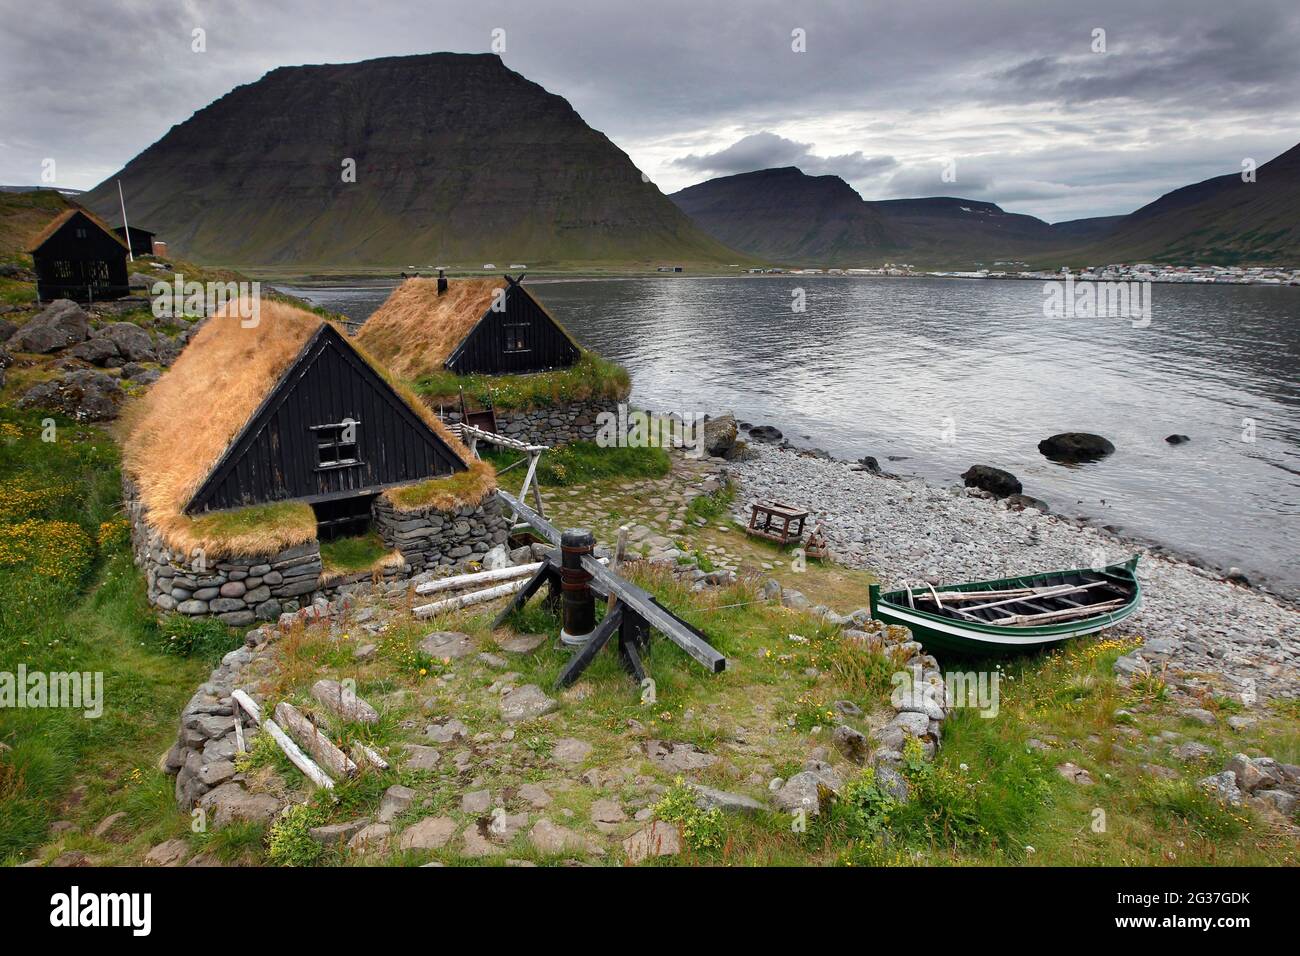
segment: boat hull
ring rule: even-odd
[[[1110,566],[1098,572],[1126,587],[1131,595],[1122,606],[1094,615],[1057,623],[1014,627],[979,621],[959,620],[907,605],[905,590],[881,593],[878,585],[871,588],[871,613],[874,618],[888,624],[904,625],[927,650],[981,657],[1009,656],[1056,645],[1064,641],[1110,628],[1133,616],[1142,606],[1142,592],[1136,577],[1137,555],[1128,562]],[[1064,575],[1087,574],[1089,568],[1063,572],[1046,572],[1041,574],[947,586],[943,591],[976,591],[1041,586]]]

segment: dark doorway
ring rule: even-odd
[[[365,534],[371,527],[371,506],[375,495],[362,495],[319,502],[312,505],[317,521],[317,535],[319,541],[331,541],[339,538]]]

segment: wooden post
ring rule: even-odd
[[[573,646],[585,643],[590,637],[595,627],[594,600],[590,586],[591,576],[582,566],[583,558],[591,554],[594,548],[594,536],[588,529],[568,529],[561,535],[561,580],[563,619],[561,639],[563,643]]]

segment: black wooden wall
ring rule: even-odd
[[[521,285],[516,283],[508,286],[505,295],[505,308],[498,313],[490,309],[445,362],[446,368],[458,374],[506,374],[536,372],[573,365],[579,357],[579,351],[560,328]],[[519,332],[511,326],[521,327],[529,345],[526,351],[508,351],[506,345],[511,336]]]
[[[324,325],[255,415],[192,499],[186,511],[192,513],[290,499],[318,502],[369,494],[386,487],[463,470],[465,466],[438,435],[375,373],[332,326]],[[359,464],[336,467],[319,467],[317,453],[317,433],[311,427],[340,423],[349,418],[355,421]]]
[[[84,303],[88,298],[107,300],[120,298],[128,294],[127,249],[88,216],[78,212],[72,216],[32,254],[37,278],[37,296],[42,301],[65,298]]]

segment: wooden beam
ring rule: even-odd
[[[358,772],[357,765],[307,718],[304,714],[291,704],[282,701],[276,706],[275,715],[278,721],[284,725],[295,739],[311,756],[337,779],[353,776]]]
[[[325,789],[333,789],[334,781],[319,768],[285,733],[273,720],[267,719],[262,722],[262,728],[269,733],[272,738],[295,766],[316,785]]]
[[[726,658],[710,645],[700,632],[660,605],[650,594],[631,582],[611,572],[592,556],[583,556],[582,566],[592,577],[593,587],[608,594],[617,596],[620,603],[628,606],[692,657],[712,672],[720,672],[726,668]],[[517,514],[558,546],[560,539],[560,533],[544,518],[506,492],[497,491]]]
[[[414,588],[417,594],[426,594],[435,593],[446,590],[456,590],[494,582],[529,576],[542,566],[542,561],[529,564],[434,579],[423,583]]]
[[[623,617],[622,607],[616,607],[613,611],[606,615],[593,631],[589,639],[576,650],[558,677],[556,683],[557,688],[566,687],[573,683],[593,660],[598,653],[618,629]]]
[[[424,618],[448,611],[492,601],[512,594],[523,589],[528,582],[522,581],[512,581],[496,586],[419,606],[412,609],[412,614],[418,618]]]
[[[531,579],[517,592],[509,603],[498,615],[491,625],[492,630],[499,628],[510,615],[524,606],[540,587],[558,575],[558,570],[552,560],[548,558],[542,562],[540,566]]]

